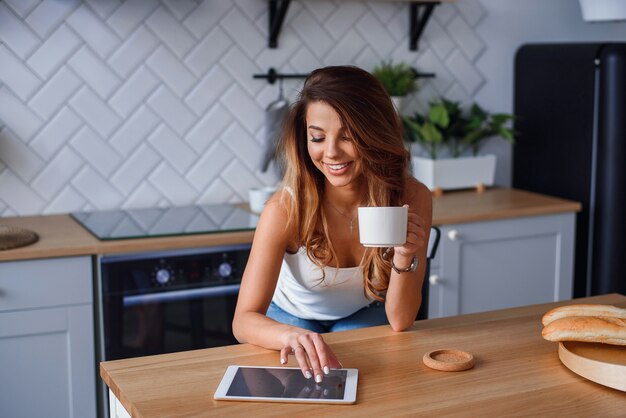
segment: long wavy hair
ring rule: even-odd
[[[323,102],[331,106],[337,113],[343,125],[349,133],[363,168],[363,179],[366,186],[365,206],[400,206],[409,172],[409,153],[404,144],[402,123],[387,93],[380,82],[367,71],[351,66],[332,66],[315,70],[307,78],[297,100],[290,108],[285,120],[278,148],[284,171],[283,187],[289,192],[283,194],[283,203],[287,208],[290,223],[296,226],[298,245],[306,249],[307,255],[320,269],[324,280],[324,266],[337,265],[337,256],[329,237],[328,223],[322,205],[325,188],[325,177],[314,165],[307,151],[306,111],[310,103]],[[390,265],[383,257],[383,248],[367,248],[360,263],[363,271],[365,293],[371,298],[382,301],[389,284]]]

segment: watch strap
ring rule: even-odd
[[[391,266],[395,272],[399,274],[401,273],[410,272],[414,272],[417,270],[418,264],[418,259],[416,255],[414,255],[410,265],[406,268],[401,269],[396,266],[393,261],[393,257],[391,260]]]

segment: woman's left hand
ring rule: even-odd
[[[394,247],[394,263],[395,261],[395,257],[400,257],[409,260],[408,265],[410,261],[417,253],[419,248],[425,246],[427,237],[426,224],[425,220],[410,208],[410,206],[405,204],[403,206],[408,208],[408,213],[407,236],[405,244],[402,246]]]

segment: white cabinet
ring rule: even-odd
[[[429,300],[429,318],[433,318],[570,299],[572,295],[573,281],[573,265],[575,230],[575,213],[562,213],[553,215],[539,216],[439,226],[442,234],[438,250],[431,266]]]
[[[0,417],[96,417],[95,360],[93,314],[92,263],[90,257],[63,258],[5,262],[0,262],[0,388]]]

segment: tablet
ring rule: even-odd
[[[300,368],[282,367],[240,366],[234,365],[228,367],[214,395],[214,399],[221,400],[315,403],[351,404],[356,402],[356,394],[358,375],[358,369],[331,369],[329,375],[324,375],[321,383],[316,383],[313,378],[305,379]]]

